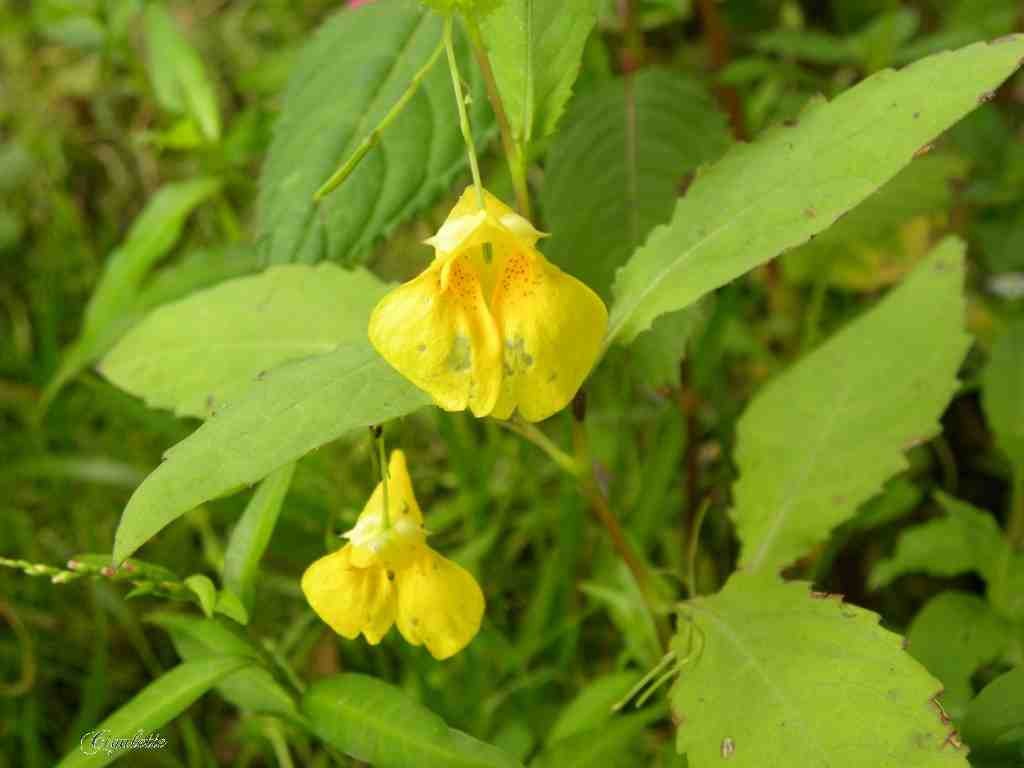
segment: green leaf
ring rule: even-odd
[[[613,714],[612,708],[619,703],[638,681],[639,675],[633,672],[619,672],[602,677],[588,683],[572,701],[565,707],[552,727],[547,739],[548,745],[578,734],[594,730],[612,718]]]
[[[358,674],[343,674],[313,683],[303,696],[302,709],[317,736],[327,743],[356,759],[379,768],[420,768],[424,766],[444,766],[448,768],[513,768],[522,764],[497,748],[448,727],[440,717],[410,699],[398,689],[374,678]]]
[[[135,221],[125,240],[110,256],[102,276],[86,308],[82,329],[78,338],[65,352],[59,369],[48,385],[41,400],[42,408],[54,397],[64,384],[112,346],[125,329],[124,321],[128,319],[141,284],[149,271],[173,246],[180,236],[186,219],[193,210],[217,192],[221,183],[213,179],[199,179],[191,181],[170,184],[161,188],[148,203],[142,213]]]
[[[285,265],[268,269],[261,274],[235,279],[156,310],[123,338],[103,361],[100,371],[118,387],[145,399],[149,406],[172,409],[180,415],[208,417],[243,394],[260,374],[291,360],[328,353],[342,344],[364,341],[371,310],[388,288],[365,269],[348,271],[332,264],[315,266]]]
[[[987,597],[995,609],[1004,616],[1015,621],[1024,619],[1024,553],[1017,553],[999,528],[993,516],[963,501],[938,493],[936,497],[946,513],[943,517],[909,529],[902,534],[892,557],[876,563],[869,581],[872,588],[880,588],[903,574],[917,571],[939,576],[951,576],[970,571],[977,571],[987,583]]]
[[[891,282],[909,267],[913,254],[899,253],[908,250],[896,241],[901,229],[917,217],[947,210],[952,202],[952,182],[964,177],[968,165],[959,156],[948,154],[932,154],[915,160],[878,191],[816,238],[784,255],[781,262],[788,278],[801,281],[824,275],[831,284],[854,289],[871,290]]]
[[[394,371],[366,341],[344,345],[333,352],[285,364],[258,380],[227,408],[167,452],[165,461],[142,483],[129,500],[115,536],[113,559],[120,562],[174,519],[202,503],[254,483],[310,451],[349,432],[403,416],[429,403],[431,399]]]
[[[220,680],[251,663],[250,659],[234,656],[217,656],[183,663],[172,669],[150,684],[127,703],[98,725],[93,732],[109,733],[111,738],[131,738],[141,730],[147,735],[176,717]],[[87,754],[77,745],[59,764],[58,768],[98,767],[107,765],[125,753],[115,750]]]
[[[973,694],[971,678],[982,665],[998,660],[1011,646],[1011,626],[995,614],[983,599],[967,593],[949,591],[940,594],[928,602],[914,618],[907,635],[909,652],[942,682],[944,690],[941,696],[942,705],[950,717],[960,720]]]
[[[616,271],[656,225],[667,223],[687,177],[699,166],[720,157],[729,144],[728,126],[704,88],[694,80],[676,72],[648,69],[630,79],[613,79],[579,95],[571,104],[566,119],[548,155],[542,206],[552,235],[543,248],[548,257],[607,297]]]
[[[990,358],[981,376],[982,402],[987,420],[995,435],[1000,448],[1015,466],[1024,466],[1024,317],[1019,317],[1010,323],[994,344]]]
[[[221,122],[216,92],[203,65],[201,57],[181,32],[170,13],[162,3],[151,3],[146,6],[145,19],[149,71],[158,103],[168,111],[189,116],[196,123],[207,140],[213,142],[219,140],[221,133]]]
[[[242,625],[248,624],[249,618],[249,612],[246,606],[242,603],[241,599],[231,591],[223,588],[217,595],[215,611],[233,620]]]
[[[957,387],[956,373],[970,342],[964,330],[963,244],[951,238],[885,299],[766,386],[752,402],[738,423],[736,456],[740,477],[736,484],[734,516],[742,546],[740,568],[776,572],[823,540],[832,528],[852,516],[860,505],[879,491],[887,479],[907,467],[904,451],[940,432],[938,420]]]
[[[650,708],[640,713],[617,716],[601,728],[571,735],[554,743],[547,748],[530,763],[530,768],[603,768],[610,765],[636,765],[635,756],[630,756],[630,750],[638,743],[638,738],[652,721],[664,714],[661,708]]]
[[[215,586],[210,578],[202,574],[195,574],[184,579],[185,586],[197,597],[200,606],[207,617],[212,617],[215,608],[217,597],[217,591]]]
[[[237,671],[217,684],[217,690],[223,698],[243,711],[284,716],[296,722],[300,717],[297,705],[291,694],[279,684],[269,670],[260,666],[265,664],[265,654],[241,632],[225,622],[214,619],[202,619],[180,613],[160,612],[146,616],[146,621],[162,628],[169,634],[176,651],[183,661],[188,661],[227,654],[249,658],[255,662],[252,667]]]
[[[946,744],[951,728],[943,724],[932,700],[941,684],[901,649],[901,637],[878,626],[878,615],[830,596],[808,594],[808,583],[784,583],[754,574],[736,571],[719,594],[690,601],[681,607],[680,630],[672,645],[680,659],[688,658],[669,695],[678,725],[677,748],[694,767],[727,764],[735,768],[774,766],[828,766],[832,768],[910,768],[938,766],[968,766],[963,754]]]
[[[291,483],[296,464],[292,463],[280,468],[263,480],[250,500],[245,511],[233,529],[225,552],[223,568],[223,581],[226,587],[239,597],[243,605],[251,612],[254,600],[255,582],[258,574],[259,562],[271,539],[283,502]]]
[[[328,258],[352,263],[365,255],[375,241],[436,200],[467,165],[449,73],[442,67],[434,67],[403,111],[343,185],[316,205],[313,193],[341,166],[405,91],[417,70],[424,64],[441,39],[443,20],[412,0],[371,3],[356,10],[343,10],[330,19],[304,48],[287,89],[261,179],[259,209],[269,262],[313,262]],[[489,134],[492,121],[485,92],[464,44],[459,48],[463,72],[470,77],[471,117],[479,144]]]
[[[146,312],[165,303],[183,298],[194,292],[255,271],[260,267],[257,248],[250,245],[233,244],[224,246],[198,249],[188,252],[176,262],[153,272],[140,289],[136,296],[136,304],[140,312]]]
[[[921,60],[898,72],[885,71],[868,78],[829,103],[816,102],[804,111],[796,125],[775,127],[752,145],[738,146],[698,178],[677,206],[669,224],[656,230],[616,276],[608,340],[628,343],[661,314],[688,306],[703,295],[824,230],[893,177],[914,155],[972,109],[1017,68],[1024,53],[1024,36],[1017,35],[992,44],[983,43]]]
[[[1006,673],[987,685],[970,705],[962,725],[962,735],[974,754],[987,755],[1002,755],[1015,760],[1017,765],[1024,763],[1024,666],[1020,666]]]
[[[484,43],[490,57],[498,87],[515,139],[525,145],[535,138],[542,138],[552,133],[569,98],[579,70],[584,47],[596,20],[593,0],[564,0],[557,2],[542,0],[506,0],[498,9],[486,17],[481,25]]]
[[[905,530],[900,537],[895,551],[891,557],[877,562],[871,572],[869,583],[870,589],[880,589],[905,573],[922,572],[937,576],[952,576],[971,571],[986,573],[1007,545],[993,516],[968,504],[937,492],[936,497],[945,512],[943,516]]]

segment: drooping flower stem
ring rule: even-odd
[[[471,126],[466,108],[466,101],[462,86],[462,81],[454,49],[453,38],[453,16],[449,15],[445,20],[444,41],[460,123],[460,127],[466,146],[474,185],[478,195],[480,210],[485,209],[485,199]]]
[[[382,501],[383,506],[382,513],[382,526],[385,531],[391,528],[390,514],[388,480],[388,464],[385,444],[382,427],[378,425],[370,428],[376,449],[376,461],[381,479]]]
[[[531,218],[531,207],[526,176],[528,153],[528,140],[525,136],[520,144],[515,140],[490,61],[477,21],[467,14],[465,21],[474,55],[484,81],[489,100],[496,117],[515,193],[518,212],[527,219]]]
[[[388,111],[382,119],[364,139],[342,166],[325,182],[317,190],[314,195],[314,200],[318,202],[342,184],[351,174],[370,150],[380,142],[384,131],[404,109],[418,89],[426,76],[436,63],[444,49],[445,40],[442,38],[423,66],[416,72],[403,94]]]

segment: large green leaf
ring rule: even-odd
[[[189,116],[194,122],[208,141],[218,141],[221,133],[220,114],[215,90],[207,74],[200,56],[180,31],[170,13],[162,3],[151,3],[146,7],[145,16],[149,71],[157,99],[161,106],[171,111]]]
[[[1001,676],[986,686],[971,704],[963,723],[963,736],[973,753],[1007,758],[1007,765],[1024,765],[1024,666],[1020,666]]]
[[[870,573],[869,586],[873,589],[880,589],[905,573],[920,572],[938,576],[952,576],[971,571],[986,573],[997,560],[1006,544],[994,516],[965,503],[940,493],[936,496],[946,514],[926,523],[909,528],[902,533],[892,556],[877,562]]]
[[[737,571],[719,594],[690,601],[681,607],[680,632],[672,644],[680,658],[689,657],[671,691],[672,707],[678,723],[677,750],[686,753],[693,768],[726,764],[739,768],[771,766],[827,766],[831,768],[910,768],[938,766],[967,766],[965,757],[947,742],[952,729],[943,723],[933,698],[942,686],[902,649],[902,638],[878,626],[878,615],[826,595],[808,594],[808,583],[783,583],[767,577]]]
[[[776,572],[824,539],[831,529],[854,514],[859,505],[879,491],[887,479],[907,467],[903,452],[940,431],[939,418],[957,387],[956,373],[970,342],[964,330],[963,245],[952,238],[943,243],[912,275],[878,304],[765,387],[753,401],[738,423],[736,458],[740,475],[735,487],[734,517],[742,545],[741,568]]]
[[[990,359],[982,375],[982,402],[988,422],[996,436],[999,445],[1014,465],[1024,467],[1024,316],[1012,322],[1000,336],[992,348]]]
[[[280,468],[263,480],[250,500],[242,516],[233,529],[224,555],[223,576],[225,587],[237,595],[248,612],[252,611],[260,560],[269,543],[294,473],[295,464],[291,463]]]
[[[96,744],[103,745],[105,737],[129,740],[140,731],[148,735],[177,716],[220,680],[253,662],[249,658],[222,655],[182,663],[154,681],[123,706],[98,725],[91,734],[102,734]],[[84,733],[81,745],[77,745],[59,764],[58,768],[97,768],[108,764],[125,754],[124,750],[113,749],[106,751],[101,748],[93,751],[94,740]]]
[[[943,683],[942,703],[949,716],[959,721],[973,695],[971,679],[982,665],[999,660],[1012,646],[1012,626],[994,613],[988,603],[975,595],[951,591],[940,594],[927,603],[915,617],[907,633],[909,652]]]
[[[429,206],[448,186],[467,161],[448,72],[438,66],[429,74],[396,121],[386,129],[378,143],[344,184],[316,205],[312,195],[351,154],[399,98],[441,39],[443,19],[412,0],[381,0],[355,10],[343,10],[330,19],[304,49],[290,81],[261,179],[259,207],[267,257],[270,262],[312,262],[327,258],[352,262],[365,254],[372,244],[402,221]],[[462,71],[471,77],[471,119],[481,139],[492,122],[482,81],[470,63],[467,46],[461,45]]]
[[[180,236],[186,219],[193,210],[213,195],[220,188],[220,182],[213,179],[199,179],[191,181],[165,185],[150,199],[140,216],[136,219],[123,243],[110,255],[102,276],[86,308],[82,329],[78,338],[64,353],[61,365],[44,392],[42,404],[49,402],[65,383],[112,346],[134,316],[136,295],[149,271],[173,246]]]
[[[232,280],[156,310],[124,337],[102,362],[101,370],[116,386],[145,399],[150,406],[172,409],[180,415],[208,417],[247,390],[259,374],[288,361],[332,351],[340,344],[363,341],[371,309],[388,289],[376,277],[361,268],[349,272],[331,263],[316,266],[286,265],[271,268],[260,274]]]
[[[314,731],[322,740],[351,756],[377,768],[421,768],[425,766],[443,766],[450,768],[521,768],[521,763],[499,749],[448,727],[440,717],[407,697],[403,692],[375,678],[357,674],[344,674],[316,682],[307,689],[302,702],[302,708]]]
[[[789,279],[806,280],[821,276],[833,284],[850,288],[872,290],[895,281],[910,268],[914,255],[898,241],[906,226],[919,217],[948,210],[953,198],[953,182],[964,177],[968,165],[960,156],[949,154],[929,154],[914,161],[862,204],[816,238],[784,255],[781,262]]]
[[[216,684],[217,691],[228,701],[244,711],[277,715],[296,721],[301,717],[294,697],[274,677],[265,665],[267,655],[228,622],[216,619],[207,619],[180,613],[160,612],[146,617],[146,621],[162,628],[169,634],[176,651],[183,661],[197,660],[214,655],[231,655],[249,658],[253,662],[252,666],[236,671]]]
[[[904,573],[923,572],[938,576],[950,576],[972,571],[979,573],[987,583],[987,597],[997,612],[1014,621],[1024,620],[1024,553],[1017,552],[999,528],[993,516],[965,502],[939,493],[936,497],[945,511],[945,516],[906,530],[899,539],[896,550],[890,558],[878,562],[872,571],[869,584],[874,588],[880,588]]]
[[[333,352],[282,365],[256,381],[228,407],[166,453],[166,460],[142,483],[129,500],[116,532],[113,557],[118,563],[177,517],[206,501],[254,483],[314,449],[353,430],[397,418],[430,403],[430,398],[394,371],[365,340],[341,346]]]
[[[669,225],[658,228],[618,273],[613,291],[615,298],[609,325],[609,340],[628,343],[661,314],[688,306],[706,293],[821,232],[884,184],[930,142],[974,107],[1017,68],[1024,53],[1024,36],[1017,35],[992,44],[983,43],[921,60],[898,72],[885,71],[872,76],[829,103],[818,101],[806,108],[796,125],[777,126],[753,144],[738,146],[698,178],[677,206]]]
[[[488,50],[500,94],[515,137],[519,142],[528,143],[533,138],[542,138],[552,132],[572,91],[579,69],[584,46],[596,20],[594,0],[506,0],[497,10],[487,16],[481,25],[485,46]]]
[[[544,245],[545,255],[607,297],[616,270],[656,225],[667,222],[688,173],[720,156],[730,142],[727,124],[702,86],[683,74],[650,68],[631,79],[614,79],[576,97],[549,153],[543,190],[543,208],[552,237]]]

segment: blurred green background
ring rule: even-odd
[[[88,370],[74,377],[42,411],[41,396],[81,328],[84,308],[106,263],[153,192],[166,183],[211,175],[223,183],[197,210],[149,286],[145,307],[260,266],[252,244],[257,180],[292,63],[319,24],[342,6],[325,0],[205,1],[169,3],[174,24],[197,54],[212,92],[216,122],[160,93],[159,64],[140,0],[0,0],[0,557],[61,567],[78,552],[109,552],[119,514],[134,487],[195,424],[149,409]],[[940,437],[910,452],[912,466],[794,573],[881,613],[885,624],[903,632],[929,598],[953,588],[981,594],[978,577],[903,577],[881,590],[868,589],[868,574],[906,526],[934,517],[933,490],[942,489],[1004,520],[1010,501],[1009,471],[981,407],[977,386],[992,346],[1024,312],[1024,79],[1019,75],[832,234],[721,290],[684,329],[665,326],[658,340],[609,357],[589,385],[587,425],[615,511],[672,595],[683,579],[683,528],[705,496],[711,503],[702,541],[698,580],[711,590],[732,570],[736,548],[727,517],[734,423],[757,387],[899,280],[943,233],[958,232],[969,242],[970,328],[977,339]],[[404,447],[436,547],[478,572],[489,602],[483,631],[466,652],[441,665],[391,634],[378,649],[338,639],[315,618],[298,589],[299,575],[355,517],[373,486],[371,446],[365,437],[334,444],[302,460],[266,558],[250,633],[304,681],[345,670],[369,672],[403,687],[457,727],[526,757],[555,734],[571,734],[591,709],[611,703],[662,656],[655,627],[642,620],[635,587],[572,486],[532,447],[496,425],[430,410],[388,428],[389,442]],[[631,33],[608,0],[586,52],[576,97],[581,100],[618,72],[626,49],[645,62],[688,72],[711,87],[738,135],[748,139],[793,114],[815,93],[835,94],[875,70],[1024,28],[1019,1],[726,0],[710,19],[706,2],[638,1]],[[165,633],[145,620],[164,601],[151,597],[125,600],[126,586],[101,576],[59,584],[10,566],[0,569],[0,766],[50,766],[104,716],[178,659]],[[171,748],[128,758],[131,765],[278,765],[287,749],[298,765],[354,765],[277,720],[244,714],[213,693],[163,732]],[[181,575],[218,570],[227,533],[247,500],[244,494],[201,507],[157,536],[140,555]],[[659,703],[614,732],[603,758],[615,765],[678,765],[666,706]],[[416,243],[442,219],[452,198],[359,258],[389,279],[414,275],[430,253]],[[1018,648],[977,666],[976,689],[1020,657]],[[484,164],[490,187],[503,191],[503,164],[492,149]],[[570,441],[569,416],[563,413],[545,426],[558,442]],[[542,189],[546,162],[541,156],[530,179]],[[576,711],[563,712],[582,690],[588,695]]]

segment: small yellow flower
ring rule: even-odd
[[[413,491],[403,451],[394,450],[389,461],[388,492],[389,525],[385,528],[382,484],[378,484],[351,531],[344,535],[350,543],[313,563],[302,576],[302,591],[317,614],[339,634],[352,640],[361,633],[370,644],[377,645],[395,622],[404,638],[413,645],[423,645],[440,661],[462,650],[478,632],[484,611],[484,597],[478,584],[470,573],[427,546],[422,514]]]
[[[452,412],[468,408],[478,417],[490,415],[507,420],[515,410],[527,421],[540,421],[567,406],[598,358],[607,322],[607,311],[601,299],[588,286],[554,266],[535,248],[541,232],[489,193],[485,193],[485,210],[479,208],[476,190],[468,187],[437,234],[427,241],[436,251],[435,260],[422,274],[383,297],[370,318],[369,336],[376,349],[394,368],[431,395],[439,406]]]

